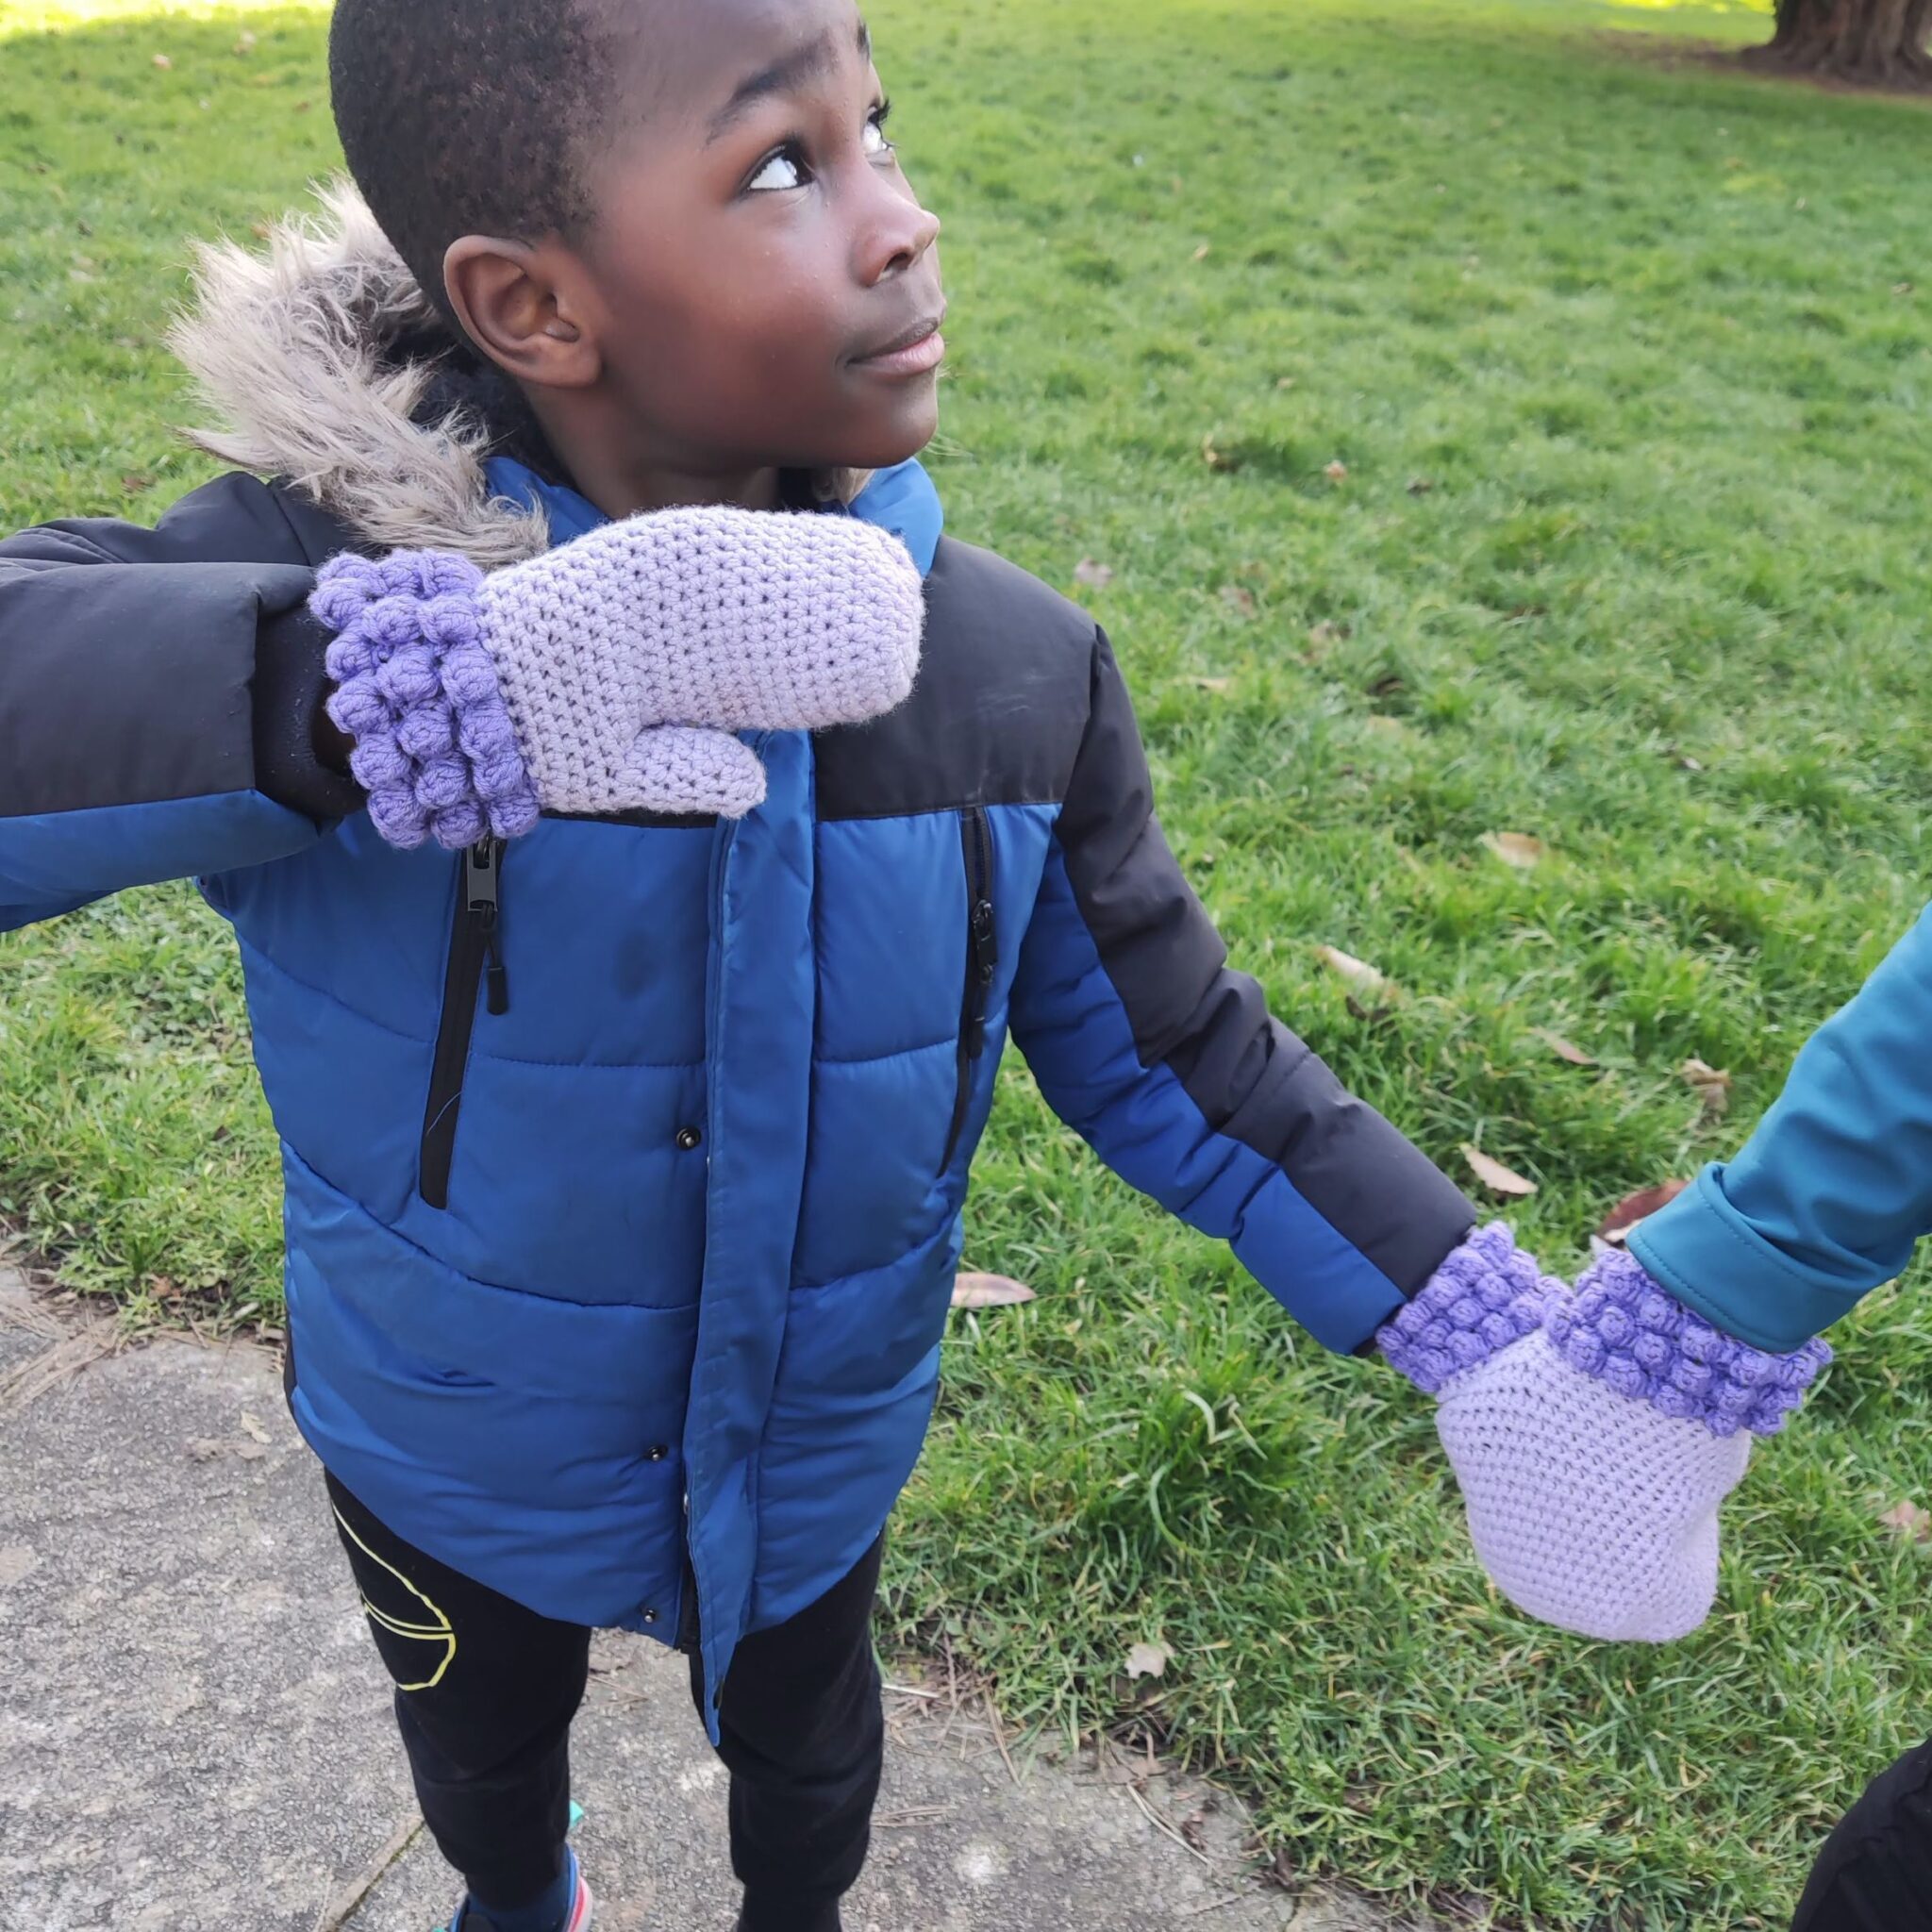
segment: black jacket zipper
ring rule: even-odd
[[[464,853],[455,909],[441,1017],[420,1146],[419,1189],[424,1200],[438,1209],[447,1208],[451,1168],[479,989],[487,983],[487,1008],[494,1015],[508,1011],[508,989],[500,946],[502,840],[487,838]]]
[[[957,1057],[956,1097],[941,1171],[948,1170],[958,1150],[970,1106],[974,1065],[985,1055],[988,1004],[998,960],[996,920],[992,893],[993,853],[990,822],[984,807],[964,808],[960,815],[967,897],[967,942],[964,988]]]

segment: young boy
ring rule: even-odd
[[[866,31],[849,0],[339,0],[330,42],[335,113],[355,181],[322,229],[284,229],[265,260],[215,251],[179,344],[227,423],[208,444],[242,466],[142,528],[58,524],[0,544],[0,925],[52,916],[126,885],[193,874],[242,944],[257,1058],[284,1150],[291,1406],[323,1463],[431,1830],[466,1884],[464,1932],[579,1932],[590,1900],[566,1844],[568,1735],[595,1624],[643,1630],[689,1651],[696,1704],[731,1773],[731,1843],[748,1932],[824,1932],[863,1862],[883,1734],[868,1627],[883,1526],[928,1424],[969,1167],[1009,1028],[1054,1106],[1132,1183],[1219,1239],[1328,1347],[1390,1350],[1432,1388],[1536,1329],[1548,1285],[1444,1176],[1279,1025],[1224,950],[1162,841],[1125,688],[1092,620],[995,557],[941,536],[938,499],[913,458],[934,431],[943,308],[933,219],[899,172]]]

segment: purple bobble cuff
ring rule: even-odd
[[[408,849],[432,839],[448,849],[467,848],[488,835],[509,840],[532,829],[539,816],[538,801],[484,637],[476,593],[484,579],[478,567],[455,553],[396,552],[378,559],[344,553],[322,566],[308,605],[313,614],[336,635],[326,653],[326,670],[337,687],[325,703],[329,718],[355,741],[350,769],[367,792],[372,822],[385,841]]]
[[[1560,1291],[1560,1283],[1541,1275],[1534,1258],[1517,1246],[1507,1224],[1496,1223],[1476,1231],[1446,1258],[1418,1294],[1379,1331],[1376,1339],[1381,1351],[1394,1368],[1424,1393],[1435,1394],[1453,1377],[1476,1367],[1542,1325],[1546,1304]]]
[[[1579,1277],[1574,1296],[1553,1302],[1543,1324],[1554,1348],[1571,1367],[1674,1418],[1697,1422],[1722,1439],[1744,1429],[1764,1436],[1777,1433],[1832,1354],[1828,1344],[1818,1339],[1789,1354],[1770,1354],[1726,1335],[1683,1306],[1650,1276],[1634,1256],[1619,1249],[1604,1255]]]

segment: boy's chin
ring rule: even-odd
[[[936,398],[930,398],[923,408],[908,408],[891,423],[873,425],[848,439],[841,438],[838,454],[816,467],[855,471],[882,471],[919,456],[929,444],[937,431],[939,415]]]

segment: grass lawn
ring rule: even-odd
[[[1552,1265],[1572,1269],[1610,1200],[1725,1150],[1775,1091],[1796,1045],[1858,982],[1926,896],[1932,802],[1924,688],[1932,275],[1932,116],[1908,105],[1790,91],[1620,49],[1610,33],[1759,39],[1763,15],[1529,0],[874,0],[908,168],[945,217],[957,361],[938,472],[953,525],[1071,589],[1078,563],[1139,694],[1174,841],[1277,1010],[1445,1164],[1472,1142],[1541,1183],[1516,1221]],[[1085,1158],[1011,1067],[972,1206],[972,1261],[1030,1279],[1039,1304],[960,1323],[939,1427],[892,1544],[893,1613],[995,1672],[1010,1716],[1064,1731],[1133,1712],[1126,1648],[1158,1638],[1174,1653],[1146,1713],[1199,1755],[1226,1759],[1292,1868],[1546,1928],[1781,1926],[1824,1824],[1932,1717],[1931,1552],[1895,1539],[1879,1511],[1927,1492],[1932,1298],[1881,1293],[1839,1336],[1840,1364],[1791,1435],[1763,1451],[1731,1511],[1720,1607],[1697,1638],[1661,1652],[1591,1646],[1506,1613],[1471,1563],[1425,1404],[1377,1369],[1323,1357],[1219,1252],[1164,1223]],[[150,517],[203,472],[170,437],[185,403],[158,340],[190,232],[247,231],[332,163],[317,13],[1,4],[0,201],[7,349],[0,374],[0,524],[79,511]],[[168,889],[0,942],[0,1205],[84,1283],[146,1312],[200,1291],[244,1322],[277,1319],[272,1147],[222,929],[185,889]],[[1374,963],[1400,991],[1365,1017],[1313,950],[1324,941]],[[1707,1123],[1675,1069],[1692,1055],[1734,1075],[1729,1118]],[[1542,863],[1518,872],[1478,842],[1499,829],[1544,840]],[[1563,1064],[1537,1030],[1567,1035],[1599,1064]]]

